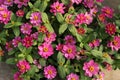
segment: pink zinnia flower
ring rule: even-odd
[[[75,21],[76,26],[80,24],[80,25],[86,23],[86,19],[87,19],[84,13],[81,13],[76,16]]]
[[[0,11],[8,10],[6,5],[0,5]]]
[[[36,40],[38,39],[38,34],[39,36],[38,32],[36,32],[32,34],[31,33],[31,37]]]
[[[25,46],[27,48],[32,46],[33,42],[33,38],[30,36],[25,36],[23,40],[22,41],[23,46]]]
[[[44,37],[45,42],[50,43],[51,43],[56,40],[56,34],[54,33],[47,32],[46,35],[45,39]]]
[[[47,33],[47,28],[44,26],[39,26],[38,32],[45,33]]]
[[[21,29],[20,29],[23,34],[27,34],[28,35],[33,31],[31,29],[32,27],[33,26],[28,23],[24,23],[21,25]]]
[[[90,8],[90,13],[92,16],[96,16],[96,14],[98,11],[98,10],[97,6],[92,7],[94,8]]]
[[[85,7],[92,8],[94,5],[94,0],[84,0],[83,5],[84,3]]]
[[[114,13],[112,8],[105,6],[101,9],[101,10],[103,14],[105,14],[106,17],[111,18],[113,17],[113,13]]]
[[[30,70],[30,64],[25,60],[20,60],[19,62],[18,60],[17,67],[18,67],[20,72],[23,73],[28,72],[26,71]]]
[[[93,41],[89,43],[89,46],[92,48],[96,47],[100,45],[100,40],[98,39],[97,39],[93,40]]]
[[[54,54],[52,45],[47,43],[43,43],[42,45],[38,46],[39,51],[38,52],[40,56],[46,59],[53,54]]]
[[[24,15],[24,11],[20,9],[20,10],[17,11],[16,14],[18,17],[23,17]]]
[[[56,50],[61,51],[62,51],[63,47],[63,44],[58,43],[60,44],[56,45]]]
[[[0,12],[0,22],[6,24],[10,21],[11,15],[11,11],[5,10],[1,11]]]
[[[28,5],[29,0],[14,0],[14,3],[17,4],[18,4],[18,8],[21,8],[23,5],[26,6]]]
[[[57,71],[55,67],[51,65],[44,67],[44,74],[45,78],[52,80],[52,79],[56,77],[57,73]]]
[[[75,38],[72,38],[74,37],[70,35],[66,35],[64,39],[65,40],[65,44],[75,44],[76,42]]]
[[[99,14],[98,17],[98,18],[101,22],[105,22],[105,17],[106,19],[105,14],[101,13],[103,14]]]
[[[63,3],[59,3],[58,1],[56,2],[55,2],[49,7],[51,7],[50,11],[52,14],[53,12],[55,16],[57,14],[55,13],[59,13],[63,14],[64,12],[64,10],[65,8]]]
[[[82,35],[86,33],[84,32],[86,32],[84,28],[80,27],[82,28],[78,28],[77,30],[78,34]]]
[[[8,6],[12,6],[13,4],[13,0],[5,0],[4,3],[4,4]]]
[[[33,12],[30,17],[30,21],[33,25],[37,26],[41,24],[42,22],[41,16],[40,12]]]
[[[116,25],[112,23],[108,23],[108,25],[107,23],[105,28],[106,34],[107,32],[110,36],[111,35],[115,34],[116,30]]]
[[[4,2],[4,0],[0,0],[0,4],[1,6]]]
[[[120,36],[114,36],[114,39],[113,40],[109,42],[107,46],[112,48],[112,51],[116,50],[117,52],[120,48]]]
[[[71,73],[66,77],[67,79],[68,80],[79,80],[79,76],[77,74]]]
[[[85,23],[88,24],[92,23],[93,19],[92,15],[90,14],[88,14],[88,12],[85,13],[86,21]]]
[[[79,4],[83,1],[81,0],[71,0],[73,4],[74,3]]]
[[[10,41],[11,42],[6,42],[5,48],[9,51],[13,49],[12,42]]]
[[[62,52],[64,56],[68,59],[74,59],[76,55],[76,46],[75,45],[67,44],[63,46],[63,48]]]
[[[97,2],[101,2],[100,3],[104,1],[105,0],[96,0]]]
[[[94,80],[104,80],[104,73],[103,72],[99,72],[98,77],[97,75],[97,79]]]
[[[90,60],[89,62],[85,62],[83,68],[84,72],[85,70],[85,75],[91,77],[94,75],[98,74],[99,70],[99,67],[97,63],[95,62],[93,61],[95,60]]]
[[[20,72],[16,72],[14,75],[14,80],[23,80],[22,76],[21,78],[21,73]]]
[[[17,47],[20,42],[21,42],[21,38],[19,37],[14,37],[16,38],[12,40],[12,43],[14,47]]]

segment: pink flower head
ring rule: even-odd
[[[21,60],[17,63],[17,67],[18,67],[20,72],[23,73],[28,72],[26,71],[30,70],[30,64],[25,60]]]
[[[40,56],[46,59],[53,54],[54,54],[52,45],[47,43],[43,43],[42,45],[38,46],[39,51],[38,52]]]
[[[0,12],[0,22],[6,24],[10,21],[11,15],[11,11],[5,10],[1,11]]]
[[[0,5],[0,11],[8,10],[6,5]]]
[[[46,35],[45,39],[44,37],[45,42],[49,43],[53,43],[51,42],[56,40],[56,34],[54,33],[47,32]]]
[[[16,12],[16,15],[19,17],[23,17],[24,15],[24,11],[20,9]]]
[[[85,23],[88,24],[92,23],[93,19],[92,15],[90,14],[88,14],[88,12],[85,13],[86,21]]]
[[[111,35],[115,34],[116,30],[116,25],[112,23],[108,23],[107,25],[106,23],[105,31],[106,29],[106,34],[107,32],[110,36]]]
[[[65,21],[69,24],[74,24],[74,21],[73,16],[74,15],[70,14],[66,16]]]
[[[32,27],[33,26],[28,23],[25,23],[21,25],[21,29],[20,29],[23,34],[27,34],[28,35],[33,31],[31,29]]]
[[[18,8],[21,8],[23,5],[26,6],[28,5],[29,0],[14,0],[14,3],[17,4],[18,4]]]
[[[9,51],[11,51],[13,48],[11,40],[10,42],[6,42],[5,48]]]
[[[41,24],[42,22],[41,16],[40,12],[33,12],[30,17],[30,21],[33,25],[37,26]]]
[[[4,0],[0,0],[0,4],[1,6],[4,2]]]
[[[100,3],[104,1],[105,0],[96,0],[96,2],[100,2]]]
[[[68,80],[79,80],[79,76],[77,74],[71,73],[66,77],[67,79]]]
[[[114,13],[112,8],[105,6],[101,9],[101,10],[103,14],[105,14],[106,17],[111,18],[113,17],[113,13]]]
[[[78,34],[82,35],[86,33],[84,32],[86,32],[84,28],[81,27],[77,29]]]
[[[13,4],[13,0],[5,0],[4,3],[4,4],[8,6],[12,6]]]
[[[63,47],[63,44],[60,44],[60,43],[56,46],[56,50],[61,51],[62,51]]]
[[[27,48],[32,46],[33,42],[33,40],[31,36],[25,36],[23,40],[22,41],[23,46],[25,46]]]
[[[22,76],[21,78],[21,73],[20,72],[16,72],[14,75],[14,80],[23,80]]]
[[[93,41],[89,43],[89,46],[92,48],[96,47],[100,45],[100,40],[98,39],[94,40]]]
[[[97,79],[94,80],[104,80],[104,73],[103,72],[99,72],[98,77],[97,75]]]
[[[51,7],[50,11],[52,14],[53,12],[55,16],[57,14],[55,13],[59,13],[63,14],[64,12],[64,10],[65,8],[63,3],[59,3],[58,1],[56,2],[55,2],[49,7]]]
[[[109,42],[107,46],[112,48],[112,51],[116,50],[117,52],[120,48],[120,36],[114,36],[114,39],[110,42]]]
[[[55,67],[51,65],[44,67],[44,74],[45,78],[52,80],[52,79],[56,77],[57,73],[57,71]]]
[[[12,40],[12,43],[14,47],[17,47],[20,42],[21,42],[21,38],[19,37],[14,37],[16,38]]]
[[[94,8],[90,8],[90,14],[93,16],[95,16],[98,11],[98,10],[97,6],[92,7]]]
[[[79,4],[83,1],[81,0],[71,0],[73,4],[74,3]]]
[[[92,8],[94,5],[94,0],[84,0],[83,5],[84,3],[85,7]]]
[[[81,13],[77,15],[75,19],[75,24],[77,25],[81,24],[86,23],[86,19],[87,19],[84,13]]]
[[[76,42],[75,38],[72,38],[74,37],[70,35],[66,35],[64,39],[65,40],[65,44],[75,44]]]
[[[36,32],[32,34],[31,33],[31,37],[36,40],[38,39],[38,32]]]
[[[45,33],[47,33],[47,28],[44,26],[39,26],[38,32]]]
[[[68,59],[74,59],[76,55],[76,46],[75,45],[67,44],[63,46],[63,48],[62,52],[64,56]]]
[[[101,13],[103,14],[99,14],[98,17],[99,21],[104,22],[105,22],[105,17],[106,19],[105,14]]]
[[[84,72],[85,70],[85,75],[91,77],[94,75],[96,75],[99,71],[99,67],[97,63],[95,62],[93,61],[95,60],[90,60],[89,62],[85,62],[83,68]]]

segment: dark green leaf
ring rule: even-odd
[[[66,76],[65,68],[62,66],[58,66],[58,72],[60,77],[64,79]]]
[[[9,23],[5,25],[4,28],[10,28],[14,26],[12,23]]]
[[[8,58],[6,61],[7,64],[15,64],[15,58]]]
[[[19,27],[14,27],[12,28],[15,35],[15,36],[19,36],[20,35],[20,31]]]

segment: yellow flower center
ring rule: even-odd
[[[70,79],[72,80],[77,80],[74,78],[74,77]]]
[[[92,66],[90,66],[89,69],[90,72],[93,72],[94,71],[94,67]]]
[[[43,48],[44,53],[45,52],[48,52],[48,48],[44,47],[46,48]]]
[[[7,0],[7,2],[11,2],[11,0]]]
[[[38,16],[35,15],[34,18],[34,20],[38,20]]]
[[[52,70],[48,70],[48,74],[52,75],[50,74],[52,74]]]
[[[118,45],[118,41],[114,40],[113,43],[115,46]]]
[[[109,56],[108,53],[104,53],[103,56],[103,57],[107,58]]]
[[[111,13],[109,9],[107,9],[106,12],[108,14],[110,14]]]
[[[24,70],[25,68],[24,64],[23,66],[22,64],[20,67],[21,70]]]
[[[6,14],[5,12],[3,15],[3,18],[7,18],[8,16],[7,12]]]
[[[70,48],[67,50],[68,54],[71,54],[72,53],[72,49]]]
[[[62,8],[60,6],[56,6],[56,9],[59,10]]]

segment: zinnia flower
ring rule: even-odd
[[[25,46],[27,48],[32,46],[33,42],[33,38],[30,36],[25,36],[23,40],[22,41],[23,46]]]
[[[67,79],[68,80],[79,80],[79,76],[77,74],[71,73],[66,77]]]
[[[97,79],[94,80],[104,80],[104,73],[103,72],[99,72],[98,76],[97,74]]]
[[[44,74],[45,78],[52,80],[52,79],[56,77],[57,73],[56,68],[54,66],[50,65],[45,67],[44,68]]]
[[[104,22],[105,22],[105,17],[106,19],[105,14],[101,13],[103,14],[99,14],[98,17],[99,21]]]
[[[45,33],[47,33],[47,28],[44,26],[39,26],[38,32]]]
[[[17,67],[18,67],[20,72],[23,73],[28,72],[26,71],[30,70],[30,64],[25,60],[20,60],[19,62],[18,60]]]
[[[53,54],[54,54],[52,45],[47,43],[43,43],[42,45],[38,46],[39,51],[38,52],[40,56],[46,59]]]
[[[30,17],[30,21],[33,25],[37,26],[41,24],[42,22],[41,16],[40,12],[33,12]]]
[[[14,80],[23,80],[22,76],[21,78],[21,73],[20,72],[16,72],[14,75]]]
[[[94,5],[94,0],[84,0],[83,5],[84,3],[85,7],[92,8]]]
[[[87,12],[85,13],[86,21],[85,23],[88,24],[92,23],[93,19],[92,15]]]
[[[65,8],[63,3],[59,3],[58,1],[56,2],[55,2],[49,7],[51,7],[50,11],[52,14],[53,12],[55,16],[57,14],[55,13],[59,13],[63,14],[64,12],[64,10]]]
[[[100,45],[100,40],[98,39],[97,39],[93,40],[93,41],[89,43],[89,46],[92,48],[96,47]]]
[[[63,48],[62,52],[64,56],[68,59],[74,59],[76,55],[76,46],[75,45],[67,44],[63,46]]]
[[[70,35],[66,35],[64,39],[65,40],[65,44],[75,44],[76,42],[75,38],[72,38],[74,37]]]
[[[18,17],[23,17],[24,15],[24,11],[20,9],[20,10],[17,11],[16,14]]]
[[[13,48],[11,40],[10,42],[6,42],[5,48],[9,51],[11,51]]]
[[[4,3],[4,4],[8,6],[12,6],[13,4],[13,0],[5,0]]]
[[[56,40],[56,34],[54,33],[47,32],[46,35],[45,39],[44,37],[45,42],[50,43],[51,43]]]
[[[19,37],[14,37],[16,38],[12,40],[12,43],[14,47],[17,47],[20,42],[21,42],[21,38]]]
[[[86,33],[84,32],[86,32],[84,28],[81,27],[77,29],[78,34],[82,35]]]
[[[85,70],[85,75],[91,77],[94,75],[96,75],[99,71],[99,67],[97,63],[95,62],[93,61],[95,60],[90,60],[89,62],[85,62],[83,68],[84,72]]]
[[[28,6],[27,5],[29,1],[30,0],[14,0],[14,3],[17,4],[18,4],[18,8],[21,8],[24,4],[24,6]]]
[[[71,0],[73,4],[74,3],[79,4],[83,1],[81,0]]]
[[[116,30],[116,28],[115,24],[111,23],[108,23],[105,28],[107,34],[108,33],[110,35],[111,35],[115,34]]]
[[[61,51],[62,51],[63,47],[63,44],[58,43],[60,44],[56,45],[56,50]]]

